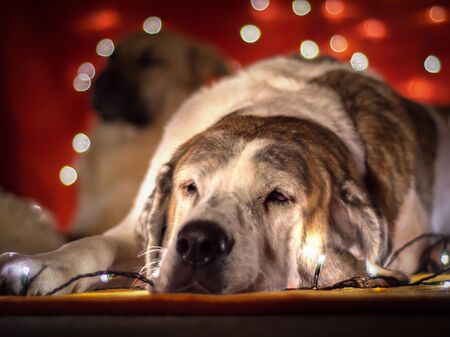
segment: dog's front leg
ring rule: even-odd
[[[73,277],[80,274],[93,272],[110,268],[117,264],[122,264],[128,261],[134,261],[136,268],[138,263],[137,256],[140,250],[138,242],[131,227],[124,224],[102,235],[85,238],[69,243],[54,251],[32,256],[28,256],[11,253],[0,254],[0,294],[29,295],[44,295],[66,282]],[[73,283],[56,294],[65,294],[75,292],[81,292],[87,290],[90,285],[99,280],[95,278],[84,278]]]

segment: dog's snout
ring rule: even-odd
[[[220,225],[212,221],[192,221],[185,225],[178,235],[176,248],[179,255],[184,262],[194,265],[200,265],[212,262],[222,256],[226,256],[231,252],[233,244],[232,238],[227,235]]]

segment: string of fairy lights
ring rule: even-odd
[[[346,17],[346,3],[342,0],[325,0],[313,8],[312,4],[306,0],[294,0],[292,4],[292,12],[299,17],[304,17],[317,10],[326,18],[331,20]],[[78,71],[73,81],[73,88],[80,93],[88,90],[96,73],[94,65],[90,62],[84,62],[79,66]],[[369,18],[361,21],[359,29],[363,36],[369,39],[381,39],[386,36],[388,29],[383,21],[375,18]],[[448,14],[446,8],[438,5],[434,5],[423,9],[421,14],[427,23],[431,25],[439,25],[448,21]],[[254,23],[248,23],[241,26],[238,32],[243,42],[250,44],[259,43],[264,32]],[[321,54],[319,43],[311,39],[307,39],[299,42],[299,54],[306,59],[314,59]],[[328,43],[330,50],[338,55],[349,51],[351,47],[348,38],[341,34],[334,34],[329,39]],[[369,66],[369,58],[362,50],[354,50],[348,60],[353,69],[364,72]],[[81,132],[73,136],[72,147],[76,153],[81,154],[89,150],[91,143],[89,136]],[[155,16],[150,16],[142,23],[142,29],[149,34],[158,34],[161,30],[163,25],[162,18]],[[64,165],[60,171],[59,177],[62,184],[69,186],[75,183],[78,177],[76,169],[69,165]],[[423,61],[423,68],[430,74],[436,74],[441,71],[442,63],[437,55],[428,55]],[[102,57],[108,57],[114,52],[115,44],[110,38],[104,38],[96,44],[96,54]],[[251,8],[258,12],[266,11],[270,6],[270,0],[249,0]],[[413,80],[411,90],[415,84]]]
[[[312,276],[312,281],[310,286],[298,288],[287,288],[284,290],[333,290],[345,288],[380,288],[382,283],[384,287],[408,287],[428,285],[439,286],[446,290],[450,288],[450,280],[446,279],[445,280],[431,281],[441,275],[450,271],[450,257],[447,248],[449,237],[441,234],[433,233],[425,233],[410,240],[393,252],[383,265],[387,267],[396,260],[401,253],[418,241],[426,239],[430,240],[428,248],[434,247],[437,244],[443,243],[440,256],[440,270],[431,274],[422,277],[414,281],[396,279],[395,277],[379,275],[374,267],[369,262],[367,265],[367,271],[368,277],[352,277],[348,279],[342,280],[330,285],[322,287],[318,287],[321,272],[326,260],[326,255],[321,252],[318,247],[312,247],[311,245],[319,244],[317,240],[309,244],[306,254],[316,257],[316,267]],[[150,279],[139,272],[118,271],[108,270],[102,270],[89,273],[81,274],[75,276],[64,283],[44,295],[53,295],[69,286],[80,279],[96,277],[103,283],[108,283],[116,276],[138,280],[154,289],[153,273]],[[31,281],[29,277],[30,268],[25,265],[20,270],[25,293]]]

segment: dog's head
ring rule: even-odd
[[[109,59],[108,65],[95,81],[92,99],[93,106],[100,115],[103,120],[118,120],[127,122],[137,126],[144,126],[155,117],[174,110],[186,97],[212,77],[219,77],[228,73],[225,61],[213,50],[203,45],[173,33],[165,31],[155,35],[140,33],[131,35],[121,41]]]
[[[169,162],[161,168],[155,190],[149,200],[144,218],[148,235],[147,256],[147,274],[155,280],[155,287],[157,292],[199,292],[224,294],[249,291],[282,289],[288,286],[310,286],[319,255],[324,253],[327,259],[321,273],[319,285],[326,285],[342,279],[366,274],[366,258],[372,258],[378,254],[382,233],[379,219],[363,190],[349,151],[333,132],[309,121],[288,117],[274,117],[262,118],[236,113],[228,116],[203,133],[197,135],[180,147]]]

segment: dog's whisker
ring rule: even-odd
[[[145,253],[145,251],[154,249],[157,250],[161,249],[165,249],[164,247],[160,246],[147,246],[149,247],[145,247],[143,250]]]
[[[146,264],[141,268],[140,273],[143,273],[154,268],[159,268],[159,266],[161,262],[162,258],[158,258],[151,261],[151,262]]]
[[[151,246],[146,248],[141,252],[139,253],[137,257],[140,257],[145,255],[149,253],[156,252],[163,252],[167,249],[166,248],[158,246]]]

